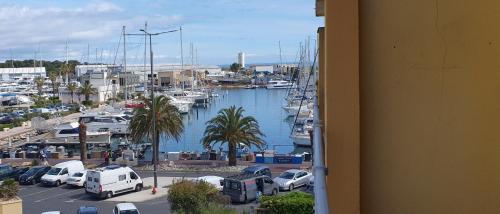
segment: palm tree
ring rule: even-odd
[[[77,91],[78,87],[77,89],[77,84],[73,82],[71,84],[70,82],[67,86],[67,90],[70,92],[71,96],[71,103],[74,103],[73,99],[74,95],[74,93]]]
[[[43,86],[45,82],[44,78],[42,77],[36,77],[34,80],[34,82],[36,86],[38,93],[39,96],[42,95]]]
[[[79,134],[80,152],[80,158],[82,162],[83,163],[85,164],[87,157],[87,152],[86,139],[87,137],[86,132],[87,128],[85,124],[82,122],[80,122],[79,127]]]
[[[88,102],[90,98],[91,95],[93,95],[97,94],[97,90],[94,88],[93,88],[92,84],[90,84],[87,82],[80,87],[80,94],[83,94],[85,97],[85,101]]]
[[[146,103],[144,108],[136,108],[134,111],[133,116],[129,124],[130,135],[131,135],[133,142],[138,142],[145,137],[156,140],[152,144],[154,153],[152,160],[155,168],[154,173],[154,185],[153,192],[156,191],[157,184],[156,171],[158,156],[158,152],[160,135],[168,138],[172,138],[178,141],[184,129],[180,112],[175,106],[170,103],[170,99],[164,95],[160,95],[154,99],[152,104],[151,99],[144,98],[142,102]],[[153,113],[156,118],[153,120]],[[152,109],[155,109],[154,114]],[[153,122],[154,120],[154,130],[153,127]]]
[[[54,72],[50,72],[49,74],[49,78],[51,82],[53,94],[54,97],[57,92],[58,92],[57,87],[58,89],[57,74]]]
[[[68,84],[69,80],[69,76],[72,72],[73,73],[72,69],[70,64],[62,64],[61,67],[61,72],[65,77],[65,83]]]
[[[138,142],[145,137],[152,138],[154,133],[157,141],[151,145],[155,146],[159,146],[159,140],[160,134],[168,138],[172,138],[178,141],[184,129],[180,112],[175,106],[170,103],[170,99],[167,97],[162,95],[155,97],[154,101],[155,117],[155,130],[152,130],[152,104],[150,98],[142,98],[145,104],[145,108],[136,108],[130,122],[129,127],[132,139],[134,142]]]
[[[244,111],[242,107],[237,108],[234,106],[229,107],[231,108],[221,109],[215,117],[206,122],[206,128],[202,140],[202,144],[207,148],[217,143],[223,144],[227,142],[228,146],[229,166],[236,166],[236,150],[239,145],[243,144],[249,147],[252,145],[262,148],[265,144],[264,140],[261,138],[265,136],[260,130],[258,122],[256,121],[254,117],[248,116],[243,116]]]

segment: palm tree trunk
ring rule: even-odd
[[[233,142],[228,142],[228,150],[229,148],[228,154],[229,162],[229,166],[235,166],[237,165],[236,156],[236,144]]]
[[[72,91],[71,93],[71,103],[73,104],[74,103],[73,99],[73,95],[74,95]]]
[[[80,158],[83,163],[84,165],[85,163],[87,158],[87,154],[86,137],[86,126],[84,123],[80,123],[79,130],[80,151],[81,156]]]

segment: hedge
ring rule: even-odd
[[[279,214],[293,214],[297,213],[306,214],[314,214],[314,199],[312,195],[307,193],[301,192],[293,192],[288,194],[276,196],[263,196],[261,200],[261,208],[266,208],[272,211],[272,213]]]

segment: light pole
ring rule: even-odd
[[[143,32],[149,37],[150,53],[150,60],[151,68],[150,66],[151,76],[151,99],[152,107],[151,105],[152,117],[152,132],[153,158],[154,172],[153,170],[154,177],[154,181],[153,194],[156,193],[157,185],[157,172],[159,145],[158,139],[156,139],[156,121],[154,93],[154,87],[153,60],[152,38],[152,36],[156,36],[161,34],[170,33],[178,31],[179,30],[174,30],[156,33],[150,33],[143,29],[139,30]]]

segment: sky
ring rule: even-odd
[[[310,38],[310,47],[314,48],[317,27],[323,26],[323,19],[314,15],[315,0],[92,0],[88,1],[64,0],[0,0],[0,62],[11,58],[20,60],[36,58],[46,60],[65,60],[67,43],[69,58],[81,61],[123,64],[123,43],[118,47],[121,38],[122,26],[126,26],[126,33],[139,34],[147,20],[148,31],[153,33],[178,29],[181,25],[184,64],[190,64],[192,60],[200,64],[229,64],[237,61],[237,52],[245,52],[247,64],[260,63],[297,62],[299,46]],[[181,63],[181,40],[180,31],[152,37],[155,63]],[[140,64],[144,62],[144,36],[126,36],[127,64]],[[280,60],[279,42],[281,46],[282,60]],[[193,55],[189,45],[193,43]]]

